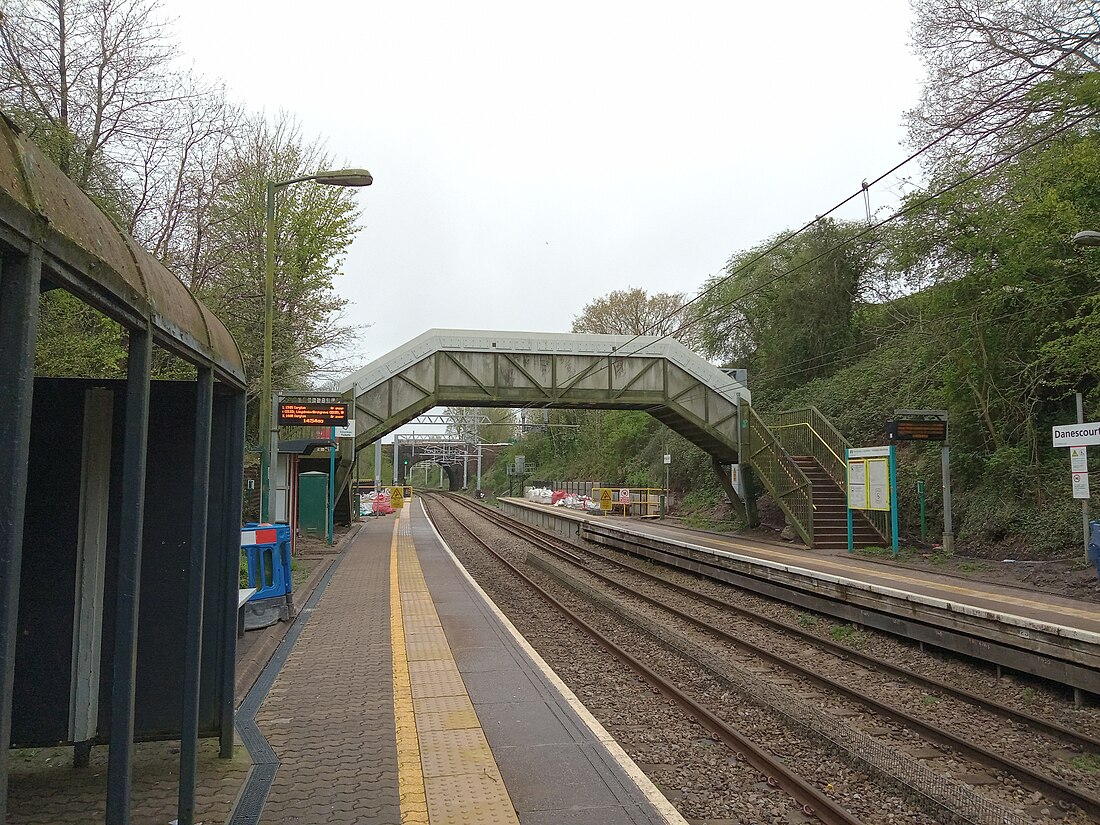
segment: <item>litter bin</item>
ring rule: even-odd
[[[1098,578],[1100,578],[1100,520],[1089,522],[1090,536],[1087,551],[1088,559],[1093,562],[1097,569]]]
[[[249,587],[257,591],[246,603],[244,609],[244,630],[260,629],[281,620],[286,621],[292,618],[293,611],[290,548],[290,527],[284,524],[264,525],[249,523],[242,528],[241,539],[241,548],[246,557]]]

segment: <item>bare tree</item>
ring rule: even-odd
[[[587,333],[660,336],[672,336],[692,347],[695,341],[689,327],[681,328],[685,319],[683,308],[686,298],[683,293],[656,293],[649,296],[644,289],[635,288],[627,290],[614,291],[589,302],[571,324],[574,333]]]
[[[925,64],[927,75],[920,105],[906,115],[912,144],[924,145],[952,130],[956,130],[932,156],[939,157],[947,150],[966,156],[993,154],[1022,126],[1038,124],[1088,111],[1090,105],[1070,95],[1036,93],[1039,85],[1057,80],[1069,82],[1082,74],[1100,69],[1100,2],[1096,0],[913,0],[914,22],[911,44]]]
[[[173,68],[173,47],[156,0],[6,0],[0,20],[0,47],[4,58],[0,66],[0,98],[27,119],[32,136],[49,146],[62,169],[86,190],[112,190],[114,182],[104,169],[103,163],[127,165],[143,142],[159,133],[170,104],[190,94]]]

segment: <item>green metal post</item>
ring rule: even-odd
[[[919,501],[921,534],[922,542],[926,540],[926,520],[925,497],[925,485],[923,481],[918,481],[917,486]]]
[[[264,524],[270,522],[270,493],[271,485],[269,456],[271,440],[272,353],[273,345],[273,303],[275,271],[275,194],[278,186],[276,182],[268,181],[266,187],[265,254],[265,289],[263,369],[259,415],[261,455],[260,492],[261,509],[260,520]]]
[[[337,442],[336,435],[336,427],[330,427],[330,457],[328,507],[327,522],[327,538],[329,546],[333,544],[335,497],[335,469],[336,447]]]
[[[899,518],[897,492],[896,453],[896,445],[889,445],[889,471],[890,493],[892,549],[894,557],[898,557],[899,549]]]

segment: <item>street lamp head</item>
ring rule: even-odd
[[[348,187],[359,187],[368,186],[373,183],[373,176],[365,169],[320,170],[310,179],[321,184]]]
[[[1072,241],[1076,246],[1087,246],[1091,247],[1100,246],[1100,232],[1091,230],[1086,230],[1077,233],[1073,236]]]

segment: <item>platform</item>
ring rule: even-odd
[[[1100,605],[1011,587],[866,560],[843,552],[823,551],[747,537],[709,533],[650,522],[585,513],[509,497],[501,501],[503,512],[564,535],[582,537],[659,558],[664,550],[674,549],[688,557],[682,567],[695,570],[700,561],[720,559],[727,581],[806,607],[998,663],[1100,695]]]
[[[500,823],[547,825],[551,823],[684,823],[677,813],[498,611],[450,553],[415,500],[397,516],[370,521],[325,576],[296,625],[239,710],[238,728],[256,764],[229,822],[236,823]]]

